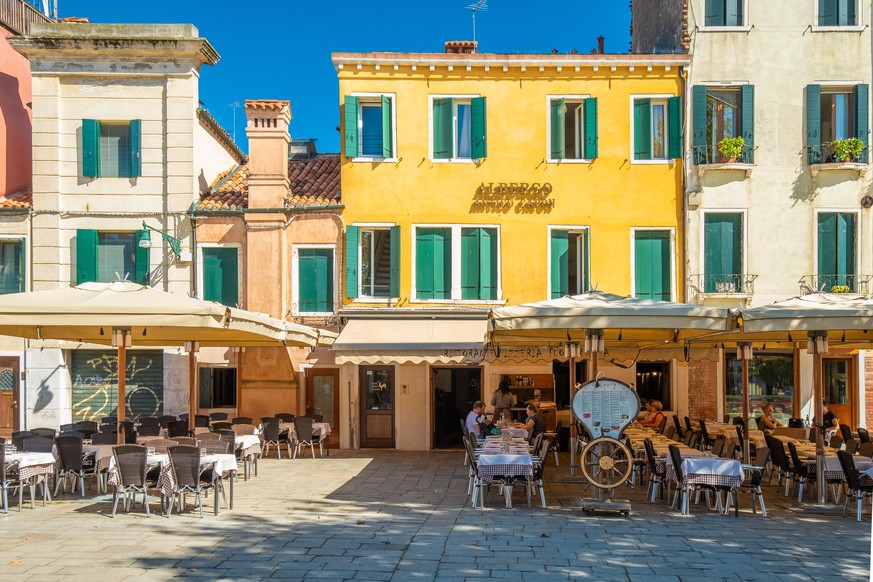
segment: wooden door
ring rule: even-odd
[[[394,368],[389,366],[361,366],[359,383],[360,387],[361,423],[361,448],[395,448],[394,410],[395,406],[394,395],[395,391]]]
[[[824,398],[829,402],[829,408],[838,418],[840,423],[848,425],[854,429],[856,424],[855,395],[857,391],[854,369],[854,361],[852,357],[825,357],[823,361],[823,384]]]
[[[332,369],[309,368],[306,374],[306,415],[318,414],[323,416],[324,421],[330,424],[331,428],[330,443],[331,447],[338,447],[340,435],[339,418],[339,369]]]
[[[11,433],[19,430],[19,404],[20,400],[19,367],[19,359],[14,357],[0,358],[0,437],[6,438],[10,437]]]

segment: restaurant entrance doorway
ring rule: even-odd
[[[853,430],[856,425],[855,395],[857,391],[854,369],[854,361],[852,357],[826,356],[823,360],[823,375],[824,397],[829,403],[829,410],[835,414],[841,424],[849,425]]]
[[[432,449],[463,448],[463,435],[459,420],[463,420],[471,409],[474,402],[478,400],[485,400],[481,384],[482,378],[482,369],[477,367],[465,367],[461,368],[432,368],[432,387],[434,396],[433,415],[433,430]],[[488,396],[490,400],[490,392],[486,390]]]
[[[16,357],[0,358],[0,438],[9,438],[12,433],[19,430],[19,403],[20,399],[19,370],[19,359]]]

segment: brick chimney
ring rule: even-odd
[[[445,41],[445,54],[475,54],[477,51],[478,41]]]
[[[597,39],[598,43],[598,54],[604,54],[605,46],[605,42],[604,44],[605,39],[604,36],[600,35]]]
[[[282,100],[246,100],[245,107],[247,122],[246,130],[249,146],[248,178],[249,194],[248,208],[283,208],[289,186],[288,171],[288,148],[290,137],[288,129],[291,117],[290,101]]]

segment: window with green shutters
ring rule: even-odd
[[[858,15],[859,11],[858,0],[817,0],[817,25],[821,27],[839,27],[858,26]]]
[[[297,313],[334,313],[334,250],[330,248],[299,248],[297,252]]]
[[[75,272],[77,284],[88,282],[113,282],[124,278],[144,285],[149,285],[150,265],[150,248],[138,246],[143,231],[129,232],[103,232],[87,229],[78,229],[76,239],[76,261]]]
[[[856,266],[856,215],[852,213],[818,213],[817,242],[817,272],[818,278],[816,291],[831,292],[834,286],[848,286],[853,293],[858,291],[855,278]]]
[[[565,96],[566,97],[549,97],[549,161],[593,159],[597,157],[598,144],[597,125],[597,98]]]
[[[743,284],[743,213],[715,213],[711,212],[704,215],[704,279],[703,284],[705,293],[731,293],[742,290]]]
[[[141,147],[142,133],[140,120],[122,121],[103,121],[88,119],[82,119],[81,144],[82,176],[87,177],[137,177],[142,175]]]
[[[394,123],[393,110],[394,95],[384,95],[364,95],[358,96],[350,95],[344,96],[343,113],[343,124],[345,151],[346,157],[371,159],[376,158],[395,158],[393,127]]]
[[[432,132],[433,136],[432,155],[434,160],[456,160],[479,159],[487,157],[486,99],[482,97],[465,98],[459,97],[447,97],[443,98],[434,98],[432,103]]]
[[[418,227],[415,234],[415,271],[416,299],[451,299],[452,283],[452,228],[430,228]]]
[[[0,239],[0,294],[6,294],[22,292],[26,290],[25,268],[26,264],[26,248],[24,239]]]
[[[400,226],[382,227],[362,227],[351,225],[346,228],[345,249],[345,296],[351,298],[388,298],[400,296]]]
[[[692,148],[695,164],[708,164],[734,162],[753,163],[754,141],[754,85],[728,86],[711,86],[697,85],[692,87]],[[723,139],[729,139],[742,136],[744,143],[741,155],[729,158],[722,154],[719,147]]]
[[[588,230],[552,228],[550,232],[550,268],[549,297],[553,299],[562,297],[566,295],[575,295],[587,292],[590,287]]]
[[[202,259],[202,298],[207,301],[214,301],[230,307],[237,307],[239,303],[239,249],[235,247],[201,247]]]
[[[807,161],[811,164],[843,162],[849,161],[867,163],[869,138],[869,85],[863,84],[842,87],[811,84],[806,87],[806,131]],[[854,137],[860,139],[864,146],[861,154],[858,158],[849,160],[838,159],[835,153],[835,141]]]
[[[668,230],[635,230],[634,235],[634,296],[638,298],[644,298],[667,301],[672,301],[671,234]]]
[[[497,282],[498,274],[497,262],[498,252],[498,236],[496,228],[461,228],[461,271],[461,298],[465,300],[496,300],[498,288]]]
[[[682,112],[681,97],[651,98],[634,98],[633,103],[632,138],[633,160],[638,161],[663,160],[682,158]]]
[[[740,27],[745,26],[745,0],[705,0],[704,27]]]

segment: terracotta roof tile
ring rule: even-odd
[[[339,154],[319,154],[307,160],[288,160],[288,173],[290,185],[285,204],[286,208],[298,208],[314,206],[336,206],[341,204],[340,171],[341,159]],[[238,166],[220,175],[207,193],[201,197],[198,210],[240,210],[248,208],[248,166]]]
[[[32,208],[32,188],[29,186],[15,193],[10,193],[0,197],[0,210]]]
[[[273,100],[265,99],[263,100],[246,100],[244,105],[246,109],[280,110],[290,105],[290,101],[286,100]]]

